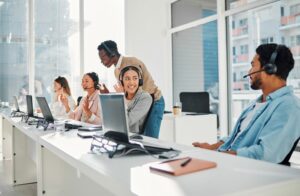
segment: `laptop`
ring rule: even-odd
[[[73,120],[58,119],[54,118],[51,111],[47,101],[45,97],[36,97],[37,101],[39,105],[45,121],[47,122],[47,124],[56,122],[63,123],[66,130],[64,131],[67,131],[73,129],[77,129],[83,127],[82,129],[84,129],[84,128],[81,122],[77,122]],[[97,127],[92,128],[88,127],[84,130],[87,131],[95,131],[96,128],[100,129],[101,128]]]
[[[21,112],[19,106],[18,101],[16,96],[13,96],[14,101],[15,103],[15,107],[16,111],[14,112]]]
[[[165,147],[138,139],[131,138],[130,136],[135,134],[130,132],[128,122],[126,106],[124,93],[112,93],[114,94],[108,93],[110,94],[100,94],[100,100],[102,116],[102,127],[104,131],[104,136],[114,140],[117,142],[124,144],[129,147],[142,149],[146,149],[149,152],[158,154],[163,152],[174,151],[174,149]]]
[[[21,111],[19,107],[18,101],[16,96],[13,96],[14,103],[15,107],[16,110],[12,111],[11,113],[11,117],[22,117],[23,119],[24,114],[25,113]]]
[[[52,114],[49,106],[47,101],[45,97],[36,97],[38,103],[42,113],[45,120],[46,121],[49,123],[54,123],[55,120]]]
[[[29,118],[42,119],[42,117],[39,117],[34,115],[33,104],[32,96],[30,95],[26,95],[27,112],[28,118],[26,122],[27,122]]]

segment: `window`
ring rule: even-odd
[[[294,4],[296,5],[291,5],[290,8],[290,15],[294,15],[295,16],[300,14],[300,4]]]
[[[56,77],[63,76],[67,78],[70,85],[73,97],[76,101],[77,96],[81,94],[79,88],[81,80],[79,76],[80,65],[79,64],[79,4],[78,0],[70,0],[62,1],[56,0],[52,1],[36,0],[35,3],[35,14],[34,12],[35,23],[35,96],[42,96],[46,97],[48,102],[51,102],[51,98],[53,94],[53,82]]]
[[[245,18],[239,21],[239,26],[242,27],[247,25],[247,19]]]
[[[218,114],[218,101],[219,97],[218,80],[218,49],[217,26],[216,20],[197,27],[191,28],[172,34],[173,60],[173,101],[174,103],[178,101],[180,92],[187,91],[192,91],[196,92],[203,91],[208,91],[210,95],[211,111]]]
[[[262,38],[261,40],[261,44],[273,43],[274,41],[273,42],[273,37],[268,37],[266,38]]]
[[[28,81],[27,55],[28,51],[27,47],[28,43],[28,31],[27,24],[28,26],[27,14],[28,8],[27,1],[19,0],[11,0],[9,1],[2,1],[0,7],[0,66],[1,70],[0,75],[0,100],[7,102],[12,102],[12,96],[18,96],[20,105],[25,104],[25,95],[28,94]]]
[[[243,76],[247,73],[250,68],[250,62],[255,54],[255,50],[258,45],[265,43],[271,43],[277,40],[282,41],[278,44],[284,44],[291,48],[295,61],[295,67],[291,72],[288,79],[288,84],[293,86],[297,95],[300,97],[299,90],[300,92],[300,28],[298,27],[300,24],[300,20],[296,18],[293,14],[297,13],[298,6],[293,0],[286,0],[284,1],[276,2],[241,13],[235,14],[228,17],[227,24],[229,25],[233,23],[231,21],[239,19],[239,25],[247,25],[251,30],[247,36],[238,36],[240,37],[229,36],[229,48],[235,49],[233,48],[240,47],[240,53],[232,53],[229,57],[232,74],[232,112],[233,119],[232,120],[232,124],[234,124],[237,118],[250,101],[256,98],[260,92],[252,90],[250,88],[248,79],[244,79]],[[236,30],[229,26],[229,35],[232,35]],[[291,11],[286,12],[291,8]],[[247,53],[247,59],[245,56]]]
[[[114,1],[84,1],[85,4],[84,9],[85,9],[84,14],[85,25],[84,30],[84,66],[84,72],[90,72],[92,71],[97,73],[99,77],[100,82],[103,83],[104,82],[111,92],[114,90],[113,85],[117,82],[114,75],[114,66],[108,69],[102,65],[100,60],[98,54],[97,46],[102,42],[106,40],[113,40],[117,43],[120,53],[123,54],[124,48],[124,2]],[[107,10],[108,6],[112,11]]]
[[[203,0],[192,1],[188,0],[179,0],[171,4],[172,23],[172,27],[176,27],[196,20],[209,16],[216,14],[216,5],[217,1],[215,0],[209,0],[211,1]],[[207,12],[208,9],[211,12]]]
[[[226,0],[226,8],[227,10],[230,9],[241,7],[254,2],[255,2],[259,0]]]

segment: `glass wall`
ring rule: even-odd
[[[218,75],[218,52],[217,21],[213,20],[202,25],[199,25],[195,27],[191,27],[172,33],[172,60],[173,82],[173,103],[179,101],[179,96],[180,92],[196,92],[207,91],[210,95],[210,110],[214,113],[218,113],[219,92]],[[214,15],[216,14],[216,1],[197,1],[182,0],[174,2],[171,6],[172,12],[172,26],[178,26],[199,19]]]
[[[12,96],[18,96],[20,104],[24,104],[24,97],[28,92],[28,75],[27,60],[28,30],[27,26],[28,22],[27,18],[28,5],[26,1],[20,0],[2,0],[0,3],[0,66],[1,70],[0,75],[0,100],[7,102],[12,102]]]
[[[79,3],[78,0],[55,0],[51,1],[37,0],[35,2],[35,16],[34,14],[35,22],[35,68],[35,96],[45,96],[50,103],[53,92],[53,81],[58,76],[62,76],[66,77],[71,85],[72,93],[75,99],[80,94],[80,83],[79,72],[80,68],[79,61],[79,11],[78,7]]]
[[[118,43],[121,54],[124,50],[124,3],[117,0],[113,1],[103,1],[57,0],[50,1],[40,0],[31,1],[27,0],[0,0],[0,66],[1,70],[0,75],[0,100],[13,103],[12,97],[16,94],[19,98],[19,104],[25,104],[25,94],[35,94],[35,96],[45,96],[49,102],[51,102],[53,91],[53,82],[56,77],[63,76],[68,79],[74,99],[83,94],[81,86],[81,72],[95,71],[99,74],[101,82],[108,82],[112,80],[111,84],[115,84],[115,80],[112,69],[110,73],[101,63],[98,56],[97,47],[101,42],[107,39],[115,40]],[[84,31],[80,31],[80,25],[79,21],[84,21],[82,25]],[[29,92],[29,86],[34,87],[34,92]],[[34,81],[34,84],[29,85],[29,81]],[[106,8],[110,7],[114,12]],[[29,21],[35,21],[32,25]],[[31,36],[33,41],[29,43]],[[84,32],[85,36],[79,33]],[[30,36],[29,32],[34,32]],[[34,48],[32,52],[30,48]],[[34,55],[34,59],[30,58]]]
[[[210,108],[212,112],[217,113],[218,111],[218,50],[217,25],[215,21],[203,25],[178,32],[173,34],[172,38],[173,56],[172,60],[173,62],[173,102],[179,101],[179,96],[180,92],[195,92],[208,91],[210,94],[210,102],[211,106]]]
[[[258,45],[265,43],[275,43],[284,44],[291,48],[295,61],[295,67],[291,72],[288,79],[288,84],[293,86],[298,96],[300,97],[300,17],[300,3],[294,0],[286,0],[269,4],[237,14],[227,17],[227,24],[229,31],[229,54],[230,66],[232,70],[232,123],[234,124],[237,118],[248,103],[260,94],[261,91],[250,90],[248,78],[241,77],[246,74],[250,68],[250,62],[255,54],[255,50]]]
[[[216,14],[216,0],[208,0],[210,1],[204,0],[179,0],[175,2],[171,4],[171,5],[172,27],[176,27],[193,21],[198,20],[202,18]]]
[[[84,72],[96,72],[99,76],[100,82],[106,84],[110,91],[114,91],[113,85],[117,82],[114,75],[114,66],[108,69],[101,62],[99,58],[98,53],[97,46],[102,42],[106,40],[113,40],[117,43],[120,53],[123,54],[124,48],[124,22],[124,1],[93,1],[89,0],[84,2],[84,25],[84,62],[85,66],[84,68]],[[108,6],[112,11],[107,11]]]
[[[226,9],[230,9],[242,7],[242,6],[253,3],[253,2],[257,2],[259,0],[226,0]]]

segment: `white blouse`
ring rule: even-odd
[[[68,113],[67,115],[65,107],[61,101],[54,97],[51,106],[51,110],[54,117],[54,118],[61,119],[68,119]],[[73,110],[77,107],[76,106],[74,99],[73,100],[72,96],[68,96],[68,103],[71,110]]]

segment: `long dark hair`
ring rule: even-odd
[[[97,73],[93,72],[89,72],[89,73],[84,74],[87,75],[93,80],[94,84],[94,86],[95,90],[99,90],[100,89],[99,86],[99,78]]]
[[[61,86],[69,96],[71,96],[71,92],[70,89],[67,79],[64,77],[58,76],[54,81],[60,84]]]

